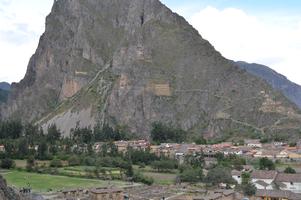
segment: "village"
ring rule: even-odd
[[[113,199],[161,199],[184,200],[245,200],[249,199],[254,200],[301,200],[301,168],[295,168],[296,172],[292,174],[283,172],[284,169],[278,168],[274,170],[260,170],[251,165],[245,165],[239,170],[232,170],[231,175],[238,185],[242,184],[242,179],[243,173],[249,173],[251,182],[257,189],[255,195],[246,198],[242,193],[237,191],[234,185],[228,187],[226,184],[220,183],[218,188],[212,189],[206,189],[189,184],[177,184],[173,186],[144,186],[121,189],[103,188],[91,191],[90,196],[92,200]],[[196,156],[202,154],[204,157],[204,162],[207,169],[217,164],[216,154],[221,154],[227,156],[234,155],[243,157],[248,160],[264,158],[267,158],[277,163],[284,163],[298,166],[301,160],[301,143],[299,142],[292,146],[282,142],[275,142],[266,144],[262,144],[259,140],[245,140],[243,145],[232,144],[231,142],[226,142],[217,144],[207,145],[168,143],[157,145],[151,145],[151,143],[145,140],[136,140],[134,141],[118,141],[114,142],[119,152],[126,153],[129,148],[142,151],[150,151],[158,156],[162,156],[177,160],[180,163],[184,163],[185,156],[189,155]],[[103,143],[95,143],[93,146],[94,151],[99,152]]]
[[[163,199],[182,200],[220,200],[224,199],[229,200],[255,200],[259,199],[266,200],[301,200],[301,141],[294,144],[289,144],[282,142],[261,143],[261,140],[246,140],[240,143],[226,142],[215,144],[173,143],[163,143],[156,145],[146,140],[124,140],[111,142],[120,155],[125,155],[129,150],[141,152],[148,152],[159,157],[176,161],[179,165],[185,165],[187,157],[202,157],[202,164],[203,172],[206,176],[210,170],[219,164],[218,157],[223,156],[225,158],[233,156],[246,160],[246,164],[236,168],[232,168],[231,176],[235,183],[229,184],[221,182],[215,187],[208,187],[203,183],[191,183],[178,181],[176,177],[172,184],[156,184],[151,185],[128,183],[121,187],[110,185],[103,187],[81,189],[77,188],[53,192],[44,195],[45,199],[79,199],[83,200],[87,199],[98,200],[115,199],[120,200],[126,199],[141,200],[154,199],[159,200]],[[240,188],[243,183],[243,178],[245,173],[250,174],[250,182],[256,189],[255,194],[248,196],[243,193]],[[255,161],[265,158],[275,164],[276,167],[271,169],[261,169],[257,166]],[[95,155],[101,154],[108,142],[96,142],[91,147]],[[85,144],[75,144],[71,148],[72,152],[88,153],[89,147]],[[287,167],[293,168],[294,172],[290,173],[284,172]],[[37,151],[40,146],[36,145],[27,148]],[[5,153],[5,145],[0,145],[0,152]],[[107,153],[113,149],[106,149]]]

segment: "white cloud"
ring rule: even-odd
[[[37,46],[40,35],[44,32],[45,17],[49,13],[53,1],[49,0],[25,0],[7,0],[0,3],[0,53],[1,57],[0,62],[0,81],[16,82],[23,78],[25,73],[28,62],[30,57],[34,52]]]
[[[213,7],[207,7],[191,16],[188,20],[200,33],[203,37],[211,42],[215,47],[219,51],[226,57],[233,60],[241,60],[250,62],[254,62],[267,65],[279,72],[285,75],[291,80],[301,84],[301,58],[300,54],[301,50],[301,17],[289,16],[253,16],[248,14],[242,10],[234,8],[230,8],[219,10]]]

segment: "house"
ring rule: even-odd
[[[156,155],[156,156],[160,156],[160,146],[156,145],[151,145],[150,148],[150,153],[152,153]]]
[[[258,189],[272,190],[273,188],[273,182],[278,174],[277,171],[256,170],[251,173],[251,180],[252,182],[256,187]]]
[[[288,158],[295,161],[301,161],[301,154],[296,153],[292,152],[289,152],[288,154]]]
[[[124,200],[124,194],[122,190],[118,189],[95,189],[90,191],[90,200]]]
[[[274,147],[278,148],[276,147],[281,147],[287,144],[283,142],[275,142],[273,143]]]
[[[118,152],[125,153],[127,150],[129,146],[129,142],[125,141],[115,141],[114,144],[116,146],[118,150]]]
[[[102,142],[98,142],[94,143],[93,147],[92,147],[94,152],[97,153],[101,152],[103,144],[105,143]]]
[[[288,152],[284,150],[282,151],[280,151],[276,156],[277,159],[287,159],[289,156]]]
[[[291,174],[279,173],[276,178],[275,180],[275,184],[278,185],[279,189],[282,190],[290,191],[296,193],[301,193],[301,174],[299,173],[295,174]]]
[[[230,155],[242,155],[243,154],[242,150],[241,150],[238,148],[226,148],[228,149],[224,149],[223,152],[223,153],[225,156]]]
[[[0,153],[4,153],[5,151],[5,146],[4,145],[0,145]]]
[[[256,200],[258,199],[263,200],[300,200],[301,198],[301,196],[292,192],[288,191],[274,190],[266,190],[258,189],[256,192],[255,196]]]
[[[268,158],[273,160],[277,157],[275,156],[279,153],[277,151],[269,150],[260,150],[258,151],[254,154],[255,159],[256,158]]]
[[[245,140],[245,145],[249,147],[256,148],[262,148],[262,144],[261,144],[260,140]]]
[[[217,191],[213,191],[205,193],[204,193],[201,195],[193,198],[193,200],[233,200],[235,195],[235,191],[233,190],[215,190]],[[184,199],[187,200],[187,199],[188,198]]]
[[[248,172],[249,173],[253,171],[254,169],[255,168],[251,165],[243,165],[243,170],[241,171],[245,172]]]
[[[242,177],[241,179],[242,172],[241,171],[233,170],[232,169],[231,174],[233,179],[239,184],[243,183],[242,182]]]

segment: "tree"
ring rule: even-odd
[[[48,156],[48,146],[46,142],[47,141],[42,141],[39,146],[38,149],[38,158],[42,160],[46,160]]]
[[[202,168],[193,168],[186,166],[180,174],[179,177],[182,182],[198,182],[202,180],[203,178],[203,173]]]
[[[29,145],[26,139],[24,138],[23,138],[19,140],[18,149],[18,154],[19,158],[23,159],[27,154],[28,156],[29,151],[28,147]]]
[[[54,144],[57,140],[58,142],[61,136],[61,133],[55,124],[51,124],[53,125],[49,126],[47,132],[48,132],[47,137],[47,141],[48,139],[49,143]]]
[[[284,171],[284,173],[291,174],[295,174],[296,172],[294,168],[293,170],[293,168],[289,166],[290,167],[287,167]]]
[[[251,177],[250,173],[243,172],[242,175],[242,182],[241,187],[245,195],[250,196],[254,195],[256,193],[256,189],[255,185],[251,182]]]
[[[296,147],[297,145],[297,143],[295,142],[291,142],[290,144],[289,142],[289,147]]]
[[[250,183],[251,179],[251,175],[249,173],[243,172],[242,175],[242,185],[248,185],[246,184]]]
[[[273,161],[268,159],[269,158],[261,158],[259,161],[259,168],[262,170],[275,170],[275,165]]]
[[[207,175],[206,180],[207,183],[211,183],[212,185],[216,185],[222,183],[230,184],[234,184],[235,182],[232,177],[231,174],[231,170],[229,168],[221,167],[223,166],[218,166],[210,170],[209,171]]]
[[[174,128],[170,126],[165,125],[160,122],[156,122],[152,124],[151,137],[154,142],[158,143],[171,142],[175,142],[180,143],[184,141],[185,137],[187,134],[185,131],[179,128]]]
[[[195,139],[195,143],[199,145],[207,144],[207,140],[203,137],[198,137],[200,138]]]
[[[1,162],[1,168],[6,169],[10,169],[15,167],[15,163],[12,159],[6,158],[4,159],[2,159]]]
[[[159,161],[155,161],[152,163],[151,164],[152,168],[157,170],[160,171],[169,171],[173,169],[175,169],[176,165],[175,161],[167,160],[161,160]]]
[[[35,160],[33,156],[31,156],[27,159],[26,166],[27,171],[31,172],[34,168],[35,166]]]
[[[0,125],[0,138],[3,139],[17,139],[22,136],[23,126],[21,122],[22,121],[16,120],[12,120],[10,121],[2,121]]]
[[[242,189],[245,195],[250,196],[252,196],[256,194],[256,191],[257,189],[255,185],[251,183],[246,183],[248,184],[242,185]]]

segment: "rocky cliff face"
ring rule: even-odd
[[[13,85],[9,103],[2,107],[2,118],[21,116],[24,119],[35,121],[46,127],[54,122],[67,134],[78,122],[80,126],[108,123],[112,125],[127,125],[131,131],[147,136],[153,121],[171,123],[184,129],[215,136],[220,135],[231,129],[242,133],[250,131],[295,133],[299,129],[300,115],[295,106],[288,101],[279,93],[275,91],[264,81],[244,71],[222,56],[181,17],[171,11],[157,0],[58,0],[54,4],[51,14],[47,17],[45,33],[41,37],[37,50],[30,60],[25,78],[19,83]]]
[[[286,97],[294,103],[301,109],[301,86],[294,83],[290,81],[284,76],[280,74],[268,67],[263,65],[252,63],[254,64],[250,64],[245,62],[237,62],[238,66],[259,77],[268,82],[271,86],[277,90],[281,91]]]
[[[12,189],[7,186],[6,182],[2,177],[1,175],[0,178],[0,199],[3,200],[21,200],[21,197],[15,193]]]

